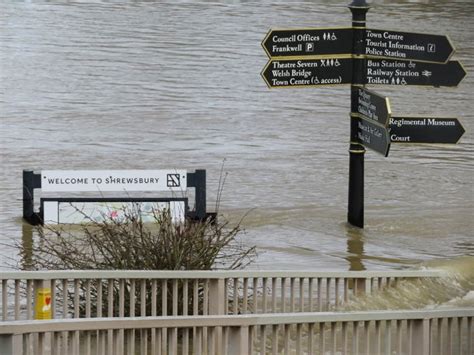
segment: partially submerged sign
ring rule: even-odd
[[[78,219],[82,220],[85,214],[92,218],[103,216],[121,217],[119,211],[132,207],[138,207],[144,212],[153,210],[153,203],[158,210],[165,208],[169,209],[174,220],[180,221],[185,218],[202,221],[208,218],[215,219],[217,214],[206,212],[206,171],[201,169],[191,172],[179,169],[161,170],[47,170],[37,173],[27,170],[23,170],[23,216],[31,225],[40,224],[46,221],[54,223],[75,223]],[[42,193],[48,193],[47,197],[40,197],[40,211],[35,211],[35,189],[41,189]],[[194,188],[194,205],[192,211],[188,206],[187,189]],[[161,192],[169,197],[149,197],[149,192]],[[76,197],[79,192],[90,192],[86,197]],[[147,192],[146,197],[137,196],[137,192]],[[78,217],[77,213],[82,211],[83,216]],[[93,191],[98,197],[91,197]]]
[[[46,170],[41,172],[41,187],[43,192],[86,192],[129,191],[185,191],[187,186],[186,177],[186,170],[171,170],[65,170]]]

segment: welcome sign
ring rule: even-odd
[[[68,170],[46,170],[41,172],[41,188],[43,192],[99,192],[122,191],[184,191],[187,187],[187,174],[186,170],[181,170],[171,169],[169,170],[84,170],[80,171]]]

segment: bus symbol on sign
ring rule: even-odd
[[[167,174],[167,186],[170,187],[180,187],[180,174]]]

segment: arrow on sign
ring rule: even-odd
[[[409,61],[385,59],[367,59],[367,71],[366,84],[401,85],[435,86],[435,87],[444,86],[452,87],[458,85],[465,76],[466,72],[462,66],[458,61],[450,61],[445,64],[441,64],[413,61]]]
[[[392,117],[390,120],[390,138],[392,143],[437,143],[456,144],[465,132],[464,128],[457,118],[426,117],[414,117],[404,116],[402,117]]]
[[[262,42],[262,46],[269,57],[298,56],[296,57],[308,56],[345,54],[350,54],[352,51],[352,28],[313,28],[311,29],[272,30],[270,30]]]
[[[267,84],[269,88],[300,87],[309,86],[319,86],[345,84],[351,83],[352,77],[352,58],[330,58],[328,59],[301,59],[279,60],[270,60],[262,71],[261,75]]]
[[[365,52],[366,56],[383,57],[402,59],[406,59],[442,63],[446,63],[455,51],[454,47],[447,36],[439,35],[391,31],[372,29],[366,29],[366,47]]]
[[[387,157],[389,153],[390,145],[390,139],[389,132],[387,128],[380,125],[371,121],[361,118],[357,123],[357,135],[360,142],[364,146],[373,150]]]
[[[377,122],[385,127],[387,127],[389,123],[389,119],[391,115],[390,103],[388,98],[380,95],[374,92],[370,91],[365,88],[357,87],[354,86],[352,90],[356,91],[354,96],[353,94],[352,97],[355,97],[357,101],[353,106],[353,110],[361,117],[367,120],[371,120]]]

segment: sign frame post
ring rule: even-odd
[[[365,148],[360,142],[358,138],[358,124],[361,119],[357,113],[358,97],[356,93],[358,87],[364,87],[363,83],[365,82],[366,65],[364,60],[353,60],[353,78],[351,86],[351,110],[350,117],[351,121],[349,155],[349,177],[348,200],[348,212],[347,219],[350,224],[360,228],[364,228],[364,160]],[[354,0],[349,6],[352,16],[353,38],[353,59],[360,58],[365,59],[365,43],[366,21],[366,15],[370,8],[365,0]]]

